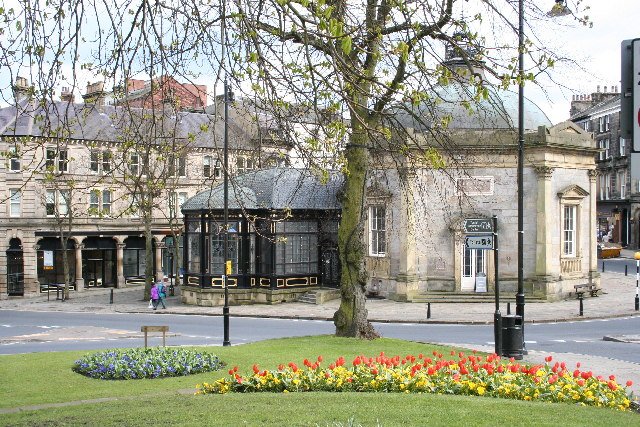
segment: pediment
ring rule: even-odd
[[[579,186],[574,184],[567,187],[563,190],[557,193],[560,199],[568,199],[577,200],[582,199],[588,196],[589,192]]]
[[[367,186],[366,191],[366,196],[370,198],[389,198],[393,195],[389,190],[378,181],[374,180]]]
[[[589,134],[580,127],[574,123],[570,121],[564,121],[553,126],[549,129],[549,133],[559,135],[587,135]]]

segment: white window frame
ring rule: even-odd
[[[609,131],[610,129],[610,115],[606,115],[605,118],[605,131]]]
[[[129,163],[128,167],[129,171],[132,176],[138,176],[138,175],[140,171],[140,154],[136,152],[133,152],[129,154]]]
[[[20,189],[10,189],[10,193],[9,202],[10,204],[9,209],[10,217],[21,217],[21,205],[22,193]]]
[[[607,173],[605,176],[605,200],[609,200],[610,196],[611,186],[611,174]]]
[[[68,215],[69,209],[69,204],[72,202],[68,199],[70,192],[69,190],[59,190],[47,189],[45,196],[45,213],[47,217],[56,217],[56,209],[59,216],[64,216]]]
[[[625,157],[626,155],[626,142],[625,138],[621,137],[619,139],[619,156],[621,157]]]
[[[69,163],[68,150],[65,148],[47,147],[45,150],[45,168],[53,168],[54,171],[59,172],[68,172],[69,167]]]
[[[206,154],[203,158],[203,176],[207,178],[211,177],[213,173],[212,167],[213,165],[213,157]]]
[[[626,171],[622,171],[618,173],[618,181],[620,193],[620,199],[625,199],[626,197]]]
[[[214,169],[214,177],[216,178],[220,178],[222,175],[222,162],[219,160],[221,159],[216,159]]]
[[[374,205],[369,207],[369,256],[382,257],[386,256],[387,249],[386,232],[386,208],[382,205]]]
[[[100,191],[95,189],[92,189],[89,194],[89,209],[94,211],[99,212],[100,208]],[[95,212],[90,214],[92,216],[96,216]]]
[[[9,150],[8,155],[8,166],[7,164],[8,169],[12,172],[20,172],[21,170],[21,158],[18,153],[18,151],[16,147],[14,147]]]
[[[572,204],[562,204],[562,253],[564,257],[576,257],[577,255],[578,235],[577,237],[578,229],[578,205]]]

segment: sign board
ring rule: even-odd
[[[471,249],[490,250],[494,249],[494,236],[488,234],[486,235],[471,235],[465,236],[464,241],[466,248]]]
[[[474,219],[464,219],[464,233],[489,233],[493,232],[493,226],[492,219],[484,218],[478,218]]]
[[[621,135],[623,138],[631,140],[631,144],[632,152],[640,152],[640,37],[639,39],[625,40],[621,42],[621,106],[620,123]]]
[[[50,250],[46,250],[44,251],[43,252],[43,266],[45,270],[49,270],[53,269],[54,263],[54,255],[53,257],[54,252]]]
[[[475,291],[478,293],[487,292],[487,279],[486,275],[482,274],[477,274],[476,277],[475,287]]]

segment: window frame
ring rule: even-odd
[[[368,247],[369,256],[378,257],[385,257],[387,254],[387,246],[386,233],[387,229],[386,224],[386,207],[383,205],[370,205],[368,210],[369,216],[368,225],[369,223],[368,238],[369,238]]]
[[[21,217],[22,215],[21,209],[22,193],[21,189],[10,189],[9,202],[9,217]],[[17,205],[17,209],[15,208]]]
[[[577,257],[578,235],[578,221],[579,205],[571,203],[562,204],[562,255],[566,258],[573,258]],[[572,223],[568,224],[568,217],[571,222]],[[569,211],[571,215],[566,215]]]

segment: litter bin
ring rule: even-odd
[[[523,341],[522,320],[522,316],[516,315],[504,315],[501,319],[502,329],[501,327],[502,339],[502,356],[507,357],[512,357],[518,360],[523,359]]]

